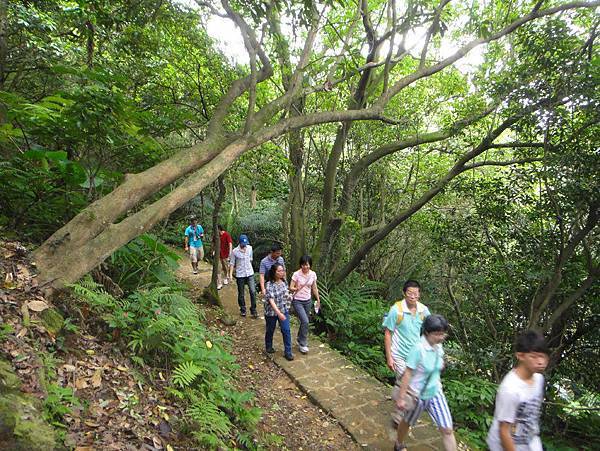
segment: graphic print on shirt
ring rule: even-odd
[[[538,419],[540,415],[541,407],[541,398],[536,397],[522,402],[518,405],[514,422],[511,429],[511,435],[516,445],[528,445],[535,436],[539,434],[538,427]]]

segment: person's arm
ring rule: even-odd
[[[384,345],[386,357],[387,365],[389,369],[395,372],[395,363],[391,353],[392,332],[386,326],[384,334]]]
[[[296,281],[292,275],[291,283],[290,281],[289,291],[293,293],[295,293],[297,290],[298,292],[298,287]]]
[[[412,375],[412,369],[407,367],[402,377],[401,382],[399,394],[396,404],[399,409],[404,410],[406,409],[405,398]]]
[[[265,281],[264,267],[261,261],[261,264],[259,270],[259,283],[262,295],[265,296],[266,292],[265,287]]]
[[[232,243],[231,237],[229,237],[229,254],[228,252],[229,257],[229,261],[231,262],[231,257],[233,256],[233,252]],[[232,278],[232,274],[233,268],[231,264],[230,262],[229,266],[228,271],[228,278],[230,279]]]
[[[499,422],[499,435],[501,444],[504,451],[516,451],[516,447],[513,439],[511,433],[511,429],[513,425],[512,423],[504,422]]]
[[[275,302],[275,300],[272,296],[270,299],[269,297],[269,302],[271,306],[271,307],[275,312],[279,319],[283,321],[286,318],[284,314],[280,311]]]
[[[189,249],[189,245],[188,247],[189,240],[188,235],[185,235],[184,246],[185,251],[188,251]]]
[[[312,292],[316,300],[316,308],[319,309],[320,309],[320,295],[318,289],[316,278],[315,279],[312,286]]]
[[[230,276],[236,263],[236,258],[234,253],[233,250],[230,254],[229,260],[230,274]]]

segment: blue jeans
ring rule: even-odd
[[[284,344],[284,353],[287,357],[292,355],[291,335],[290,324],[290,319],[289,312],[286,312],[284,321],[280,320],[277,316],[265,316],[266,325],[265,344],[266,350],[273,349],[273,337],[277,323],[279,322]]]
[[[302,346],[308,346],[309,322],[309,318],[310,312],[312,305],[312,299],[306,300],[293,300],[294,309],[300,321],[300,326],[298,332],[297,339],[298,343]]]
[[[251,276],[246,277],[236,277],[236,280],[238,292],[238,304],[240,308],[240,312],[245,315],[246,309],[244,288],[247,283],[249,289],[250,297],[250,309],[252,314],[257,313],[256,300],[256,291],[254,278],[255,277]]]

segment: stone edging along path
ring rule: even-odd
[[[284,359],[282,351],[283,346],[280,333],[276,331],[274,346],[277,351],[273,356],[275,363],[283,369],[303,392],[316,404],[338,420],[339,424],[361,445],[366,449],[387,451],[393,449],[395,434],[390,415],[392,402],[389,396],[390,388],[366,373],[317,337],[311,335],[309,339],[309,353],[304,355],[299,352],[295,344],[295,335],[298,329],[297,322],[292,322],[292,338],[295,359],[291,362]],[[247,329],[256,340],[256,352],[264,352],[264,336],[265,326],[261,302],[257,300],[260,319],[254,319],[250,316],[240,318],[235,284],[224,286],[220,293],[225,312],[238,319],[235,327],[241,326]],[[420,422],[412,429],[411,436],[407,443],[410,451],[427,451],[443,449],[438,431],[425,413]],[[204,263],[200,273],[197,277],[208,280],[210,276],[210,268]],[[189,271],[184,259],[182,272]],[[246,289],[246,301],[249,305],[248,293]]]

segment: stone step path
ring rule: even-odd
[[[275,363],[283,369],[297,385],[314,403],[337,419],[341,426],[361,445],[366,449],[387,451],[392,450],[396,433],[390,418],[392,402],[389,396],[390,388],[368,374],[314,335],[310,335],[309,342],[310,353],[304,355],[300,353],[295,345],[298,323],[294,317],[292,324],[292,338],[295,360],[287,361],[283,356],[283,345],[280,332],[276,331],[274,338],[274,346],[277,351],[273,356]],[[256,352],[264,352],[264,337],[265,327],[262,303],[257,297],[259,319],[253,319],[250,315],[244,318],[240,317],[237,301],[237,291],[235,283],[224,286],[220,293],[226,313],[239,320],[235,327],[244,327],[256,341]],[[427,451],[443,449],[438,431],[432,424],[428,416],[424,414],[419,422],[411,431],[411,435],[407,443],[410,451]],[[204,263],[199,276],[209,282],[210,276],[210,267]],[[246,296],[247,308],[249,313],[249,296],[246,287]]]

